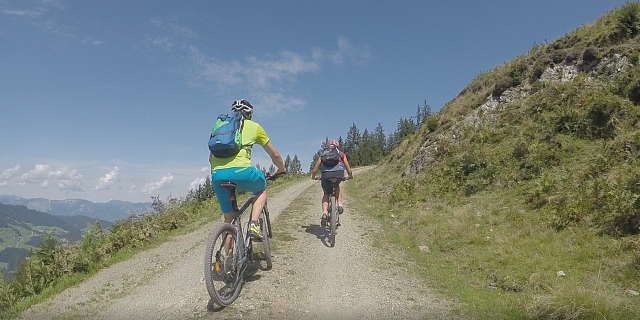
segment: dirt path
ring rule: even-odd
[[[273,253],[274,266],[272,270],[259,273],[247,281],[239,298],[228,308],[208,309],[209,299],[203,280],[202,262],[206,237],[213,226],[208,225],[192,233],[178,237],[160,247],[138,254],[133,258],[103,270],[87,281],[65,291],[53,298],[24,312],[20,319],[230,319],[300,319],[386,319],[391,318],[412,319],[452,319],[447,303],[437,299],[422,285],[393,262],[397,257],[382,256],[370,245],[375,224],[365,220],[349,202],[349,197],[345,198],[345,212],[341,218],[342,225],[338,230],[336,247],[330,248],[325,245],[326,233],[319,225],[320,184],[311,180],[296,183],[269,200],[269,207],[274,226]]]

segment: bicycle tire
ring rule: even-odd
[[[264,210],[266,210],[266,205],[264,208],[259,221],[262,233],[263,254],[266,265],[266,270],[270,270],[272,267],[272,260],[270,244],[270,235],[268,231],[268,219],[265,214]]]
[[[204,262],[204,277],[207,290],[212,300],[219,305],[225,307],[234,302],[238,297],[242,289],[244,282],[243,276],[240,271],[234,254],[230,256],[231,261],[231,265],[225,265],[229,256],[223,252],[224,244],[228,236],[234,247],[233,253],[244,250],[235,250],[235,244],[238,237],[237,229],[231,223],[226,223],[216,226],[208,239]],[[243,246],[243,240],[240,236],[240,245]]]
[[[333,247],[335,246],[336,233],[338,217],[338,209],[336,197],[332,195],[330,198],[330,202],[331,206],[330,215],[331,219],[330,226],[330,246]]]

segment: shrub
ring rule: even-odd
[[[429,132],[435,132],[437,129],[439,125],[439,121],[437,117],[438,116],[430,116],[425,122],[425,124]]]
[[[411,203],[415,202],[416,184],[414,180],[410,179],[402,179],[394,186],[392,191],[390,200],[392,204],[405,203]]]
[[[568,52],[566,55],[564,60],[569,63],[572,63],[578,59],[578,54],[577,54],[574,52]]]
[[[583,51],[582,60],[585,62],[590,62],[597,61],[598,59],[598,54],[597,49],[592,47],[588,47]]]
[[[614,86],[615,86],[615,92],[620,95],[628,99],[637,105],[640,105],[640,66],[636,66],[630,70],[618,79]]]
[[[629,60],[631,64],[635,64],[634,65],[638,63],[640,57],[640,53],[637,51],[633,51],[629,56]]]
[[[617,40],[623,40],[634,36],[638,34],[638,23],[640,20],[638,13],[638,9],[639,7],[637,3],[629,4],[625,6],[616,12],[616,21],[617,33],[616,31]]]

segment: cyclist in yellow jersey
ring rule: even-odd
[[[252,120],[253,106],[246,100],[237,100],[232,105],[231,111],[242,113],[244,120],[242,131],[242,148],[237,155],[227,158],[216,158],[210,153],[209,160],[211,167],[211,180],[214,191],[219,202],[226,222],[231,222],[235,216],[231,201],[229,200],[230,190],[220,186],[220,182],[235,182],[236,189],[259,194],[253,204],[249,229],[251,236],[257,238],[262,237],[258,220],[263,207],[267,201],[266,182],[264,174],[250,163],[253,144],[261,145],[270,157],[273,163],[277,168],[275,175],[287,173],[281,156],[272,143],[263,128],[257,123]]]

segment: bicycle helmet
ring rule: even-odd
[[[251,115],[253,111],[253,106],[247,100],[241,99],[243,100],[237,100],[233,102],[231,110],[235,112],[239,112],[245,115]]]
[[[334,140],[329,140],[326,144],[328,145],[326,146],[330,146],[332,145],[336,147],[336,148],[339,147],[338,142],[337,142]]]

